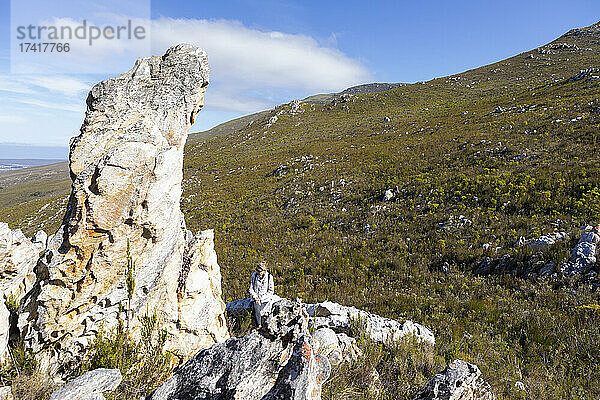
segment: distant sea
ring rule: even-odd
[[[37,166],[47,165],[64,161],[65,160],[53,159],[0,159],[0,172],[4,171],[8,171]]]

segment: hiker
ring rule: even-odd
[[[274,294],[274,284],[272,275],[267,271],[267,263],[264,261],[257,266],[256,270],[251,277],[251,282],[249,290],[251,297],[254,302],[254,306],[255,316],[258,327],[261,327],[261,316],[265,313],[269,313]]]

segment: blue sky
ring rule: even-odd
[[[101,24],[103,18],[134,17],[147,20],[152,36],[150,46],[92,47],[86,55],[90,65],[107,67],[95,73],[67,73],[75,64],[65,59],[51,68],[47,64],[34,74],[11,74],[10,61],[11,14],[9,0],[0,0],[0,159],[21,156],[9,144],[51,146],[47,148],[31,147],[31,155],[53,158],[66,152],[69,138],[76,135],[84,115],[84,98],[93,84],[130,68],[138,56],[163,53],[167,47],[182,41],[198,44],[207,50],[211,66],[211,83],[207,93],[205,107],[192,130],[203,130],[230,119],[316,93],[337,91],[352,85],[369,82],[414,82],[452,74],[500,60],[547,43],[572,28],[590,25],[600,20],[600,0],[545,1],[377,1],[206,1],[152,1],[149,8],[151,20],[115,0],[107,0],[86,2],[86,7],[75,6],[67,0],[46,1],[38,0],[15,3],[34,11],[36,2],[48,5],[45,16],[79,21],[83,17]],[[147,1],[138,0],[143,10]],[[32,19],[39,16],[25,14]]]

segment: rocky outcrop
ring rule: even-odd
[[[329,328],[338,333],[349,334],[353,321],[364,324],[364,328],[371,340],[384,343],[389,340],[398,340],[409,334],[415,335],[416,339],[433,345],[435,344],[435,337],[430,329],[408,320],[403,323],[358,309],[327,301],[322,303],[302,304],[309,316],[309,325],[311,329]],[[226,305],[227,314],[231,317],[240,317],[252,311],[252,298],[246,298],[233,301]]]
[[[308,316],[300,303],[283,299],[274,303],[270,314],[264,317],[261,330],[254,330],[246,336],[233,338],[200,351],[184,365],[163,385],[147,398],[147,400],[207,400],[226,399],[249,400],[315,400],[320,399],[322,385],[330,375],[331,367],[327,359],[314,351],[312,339],[308,332]]]
[[[32,287],[36,279],[34,268],[39,258],[40,254],[45,248],[45,243],[43,244],[38,241],[34,242],[25,237],[21,230],[10,230],[7,223],[0,223],[0,288],[4,296],[4,300],[10,299],[17,303]],[[38,232],[34,238],[42,236]]]
[[[317,353],[327,357],[332,365],[336,365],[342,362],[349,362],[356,361],[359,357],[361,352],[356,343],[356,339],[348,335],[353,334],[352,326],[354,322],[362,325],[370,339],[381,343],[385,343],[391,340],[396,341],[408,335],[412,335],[419,341],[435,345],[435,338],[431,330],[421,325],[408,321],[402,323],[357,309],[353,307],[348,307],[332,302],[325,302],[313,304],[302,304],[303,309],[307,312],[309,328],[314,330],[312,336],[314,349]],[[234,321],[241,318],[245,318],[248,314],[253,312],[251,298],[245,298],[228,303],[226,307],[227,316]],[[281,299],[277,295],[275,299]]]
[[[560,266],[560,269],[564,274],[569,275],[583,274],[591,270],[595,265],[596,261],[597,245],[600,240],[600,226],[594,227],[589,226],[585,228],[583,233],[574,249],[573,249],[569,260]]]
[[[141,58],[129,72],[95,85],[87,97],[87,112],[79,135],[70,141],[70,167],[72,191],[62,227],[48,241],[48,248],[37,265],[37,281],[20,308],[19,325],[25,346],[36,353],[43,366],[57,365],[65,369],[70,362],[78,363],[101,326],[109,330],[131,308],[130,316],[156,313],[162,326],[168,333],[167,349],[185,358],[201,348],[223,340],[228,336],[223,314],[225,304],[221,301],[220,272],[213,246],[213,234],[209,230],[195,236],[186,230],[180,203],[184,144],[189,130],[202,106],[209,73],[206,53],[192,45],[179,45],[168,50],[164,56]],[[139,325],[137,319],[132,318],[132,335],[138,335]]]
[[[10,230],[7,223],[0,223],[0,288],[1,292],[0,301],[0,364],[8,360],[8,344],[10,337],[11,326],[10,322],[11,314],[6,305],[8,303],[17,307],[26,293],[33,287],[36,279],[34,269],[40,254],[45,248],[45,241],[40,240],[43,236],[40,232],[31,240],[27,239],[20,230]],[[37,236],[38,240],[34,240]]]
[[[98,369],[87,372],[58,389],[51,394],[49,400],[104,400],[105,398],[102,393],[116,389],[122,380],[121,372],[117,369]]]
[[[461,360],[454,360],[441,372],[435,375],[417,395],[414,400],[493,400],[495,398],[488,385],[481,376],[481,372],[477,366]]]
[[[358,309],[354,307],[343,306],[339,304],[327,301],[327,302],[306,305],[307,312],[311,318],[310,326],[315,329],[324,328],[330,328],[339,333],[349,333],[353,321],[364,325],[366,333],[372,340],[384,343],[390,340],[395,341],[399,340],[407,335],[411,334],[418,340],[434,345],[435,343],[435,338],[431,330],[421,325],[408,320],[403,323]]]

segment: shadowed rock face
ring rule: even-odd
[[[209,75],[207,56],[202,50],[190,45],[179,45],[168,50],[163,57],[140,58],[129,72],[95,85],[87,97],[87,112],[79,135],[70,141],[70,170],[73,183],[69,204],[61,228],[48,242],[48,249],[38,265],[36,284],[21,306],[19,324],[26,346],[35,352],[43,351],[46,360],[64,362],[77,360],[82,356],[102,323],[108,329],[118,321],[120,305],[127,307],[127,261],[134,263],[135,288],[130,307],[137,316],[156,312],[169,334],[168,349],[186,358],[196,350],[228,337],[223,315],[224,305],[221,299],[221,277],[213,247],[213,232],[208,230],[194,237],[186,228],[180,204],[184,144],[189,130],[202,106]],[[134,336],[138,325],[134,318]]]
[[[263,327],[243,337],[233,338],[200,351],[184,365],[162,386],[146,399],[149,400],[320,400],[322,384],[328,379],[331,372],[331,365],[325,357],[315,353],[312,340],[308,330],[308,317],[301,304],[284,299],[274,303],[271,314],[263,318]]]

